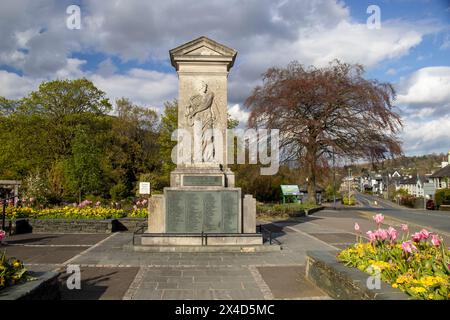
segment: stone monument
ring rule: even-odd
[[[206,37],[201,37],[169,51],[171,62],[179,77],[178,123],[177,168],[171,173],[170,187],[164,189],[164,195],[155,195],[150,198],[149,208],[148,231],[141,237],[142,245],[170,246],[241,245],[262,245],[262,236],[256,232],[256,201],[251,195],[241,196],[241,188],[235,188],[235,178],[233,173],[227,166],[227,86],[228,74],[234,63],[238,52]]]

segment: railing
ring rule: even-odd
[[[256,226],[259,230],[258,234],[259,233],[263,235],[263,241],[264,239],[264,235],[265,233],[269,235],[268,236],[269,244],[272,245],[274,241],[275,242],[280,245],[281,245],[281,242],[277,239],[273,237],[273,232],[269,229],[264,226],[264,225],[261,224]]]
[[[140,235],[144,233],[143,231],[145,230],[146,226],[147,225],[142,225],[142,226],[136,229],[133,233],[133,237],[132,242],[134,247],[135,245],[135,239],[137,235]]]
[[[10,200],[14,200],[14,199],[19,197],[17,196],[11,196],[13,197],[3,198],[5,199],[0,199],[0,203],[2,203],[3,210],[2,211],[2,228],[3,232],[5,230],[6,216],[6,207],[8,203]],[[12,231],[12,222],[10,219],[9,226],[9,235],[11,235]]]

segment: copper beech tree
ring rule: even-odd
[[[319,163],[330,158],[333,153],[337,156],[353,160],[360,159],[367,159],[373,162],[391,156],[401,154],[401,145],[397,135],[402,126],[401,118],[395,111],[393,104],[395,93],[393,86],[388,83],[381,83],[375,80],[368,80],[363,77],[364,69],[361,65],[343,63],[337,60],[322,68],[310,67],[306,68],[297,62],[292,62],[285,68],[270,68],[263,76],[263,84],[255,88],[251,96],[245,101],[245,105],[250,111],[249,126],[255,128],[280,129],[280,155],[285,159],[298,159],[307,171],[308,181],[308,195],[315,195],[316,181]]]

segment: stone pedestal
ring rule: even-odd
[[[150,198],[149,203],[148,228],[148,233],[165,233],[165,200],[164,195],[154,195]]]
[[[244,199],[243,200],[243,233],[255,233],[256,231],[256,199],[251,195],[245,195]]]
[[[223,170],[216,168],[199,168],[191,167],[189,168],[179,168],[172,171],[170,177],[170,181],[171,187],[191,187],[195,186],[210,187],[235,187],[235,176],[233,172],[229,169]]]

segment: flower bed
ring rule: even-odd
[[[11,258],[7,259],[4,252],[0,257],[0,290],[14,285],[28,281],[34,279],[27,274],[27,269],[23,265],[21,261],[15,258]],[[4,237],[4,233],[0,234],[0,238]]]
[[[116,219],[126,217],[141,218],[147,216],[148,210],[144,208],[135,208],[128,214],[124,209],[118,209],[102,207],[82,207],[84,208],[66,206],[61,208],[35,209],[30,207],[15,207],[9,206],[6,211],[6,217],[13,220],[19,218],[42,219],[64,219],[79,220],[77,219],[95,220]]]
[[[376,230],[366,232],[369,242],[365,244],[360,236],[358,242],[338,254],[337,259],[349,266],[354,267],[373,275],[379,275],[381,279],[393,287],[398,288],[408,294],[415,299],[442,300],[450,299],[450,252],[438,235],[431,233],[424,229],[414,234],[410,237],[407,225],[402,225],[402,238],[398,239],[399,233],[395,228],[382,229],[380,226],[384,219],[383,215],[379,214],[373,217],[378,226]],[[355,229],[358,233],[361,229],[355,223]]]

